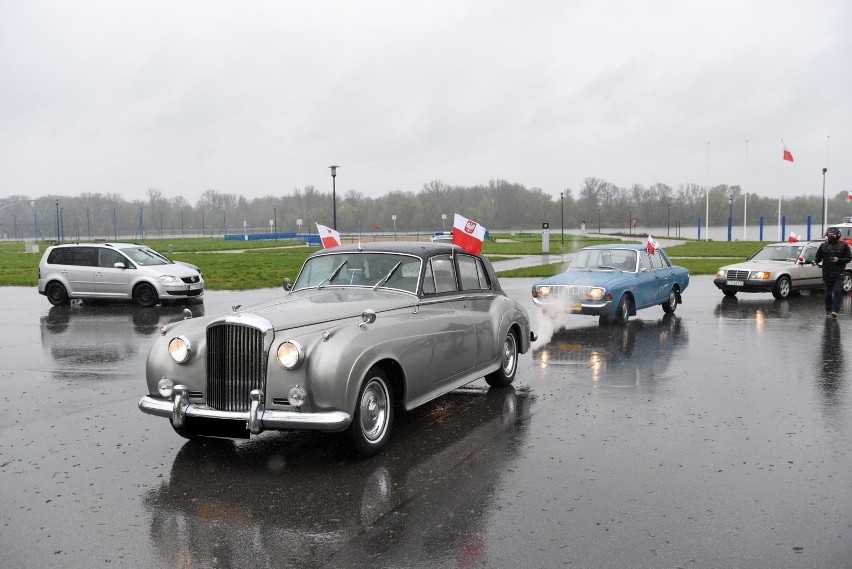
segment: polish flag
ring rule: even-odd
[[[787,161],[791,162],[795,162],[793,156],[791,152],[786,146],[782,138],[783,153],[782,158]]]
[[[316,223],[317,229],[321,239],[324,249],[327,249],[341,245],[341,240],[339,232],[329,227]]]
[[[791,232],[788,237],[788,242],[792,243],[794,242],[798,242],[801,237],[800,235],[794,232]]]
[[[648,238],[646,245],[646,248],[649,254],[653,255],[655,252],[655,250],[660,247],[658,243],[649,233]]]
[[[851,202],[852,200],[852,191],[848,192],[848,198]]]
[[[475,221],[466,218],[455,213],[452,236],[452,243],[473,254],[479,254],[481,251],[486,229]]]

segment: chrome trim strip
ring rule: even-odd
[[[299,429],[337,431],[345,429],[350,425],[352,418],[350,414],[339,411],[308,413],[292,411],[267,410],[259,411],[257,420],[260,432],[267,429]],[[185,417],[193,417],[215,419],[244,421],[248,423],[251,419],[250,412],[231,412],[214,410],[208,407],[188,403],[181,404],[182,412],[176,413],[180,422]],[[172,401],[158,399],[148,396],[143,396],[138,404],[139,410],[152,415],[175,419],[173,412],[175,406]]]

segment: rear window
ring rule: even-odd
[[[97,249],[93,247],[60,247],[52,250],[47,259],[47,264],[85,266],[97,266],[98,262]]]

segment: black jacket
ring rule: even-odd
[[[822,263],[823,280],[835,280],[841,276],[845,268],[846,264],[852,261],[852,251],[847,243],[841,240],[836,241],[826,241],[820,245],[815,256],[815,263]],[[837,262],[832,262],[828,260],[833,257],[837,257]]]

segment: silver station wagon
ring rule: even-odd
[[[38,290],[54,306],[68,305],[71,299],[132,301],[141,306],[150,307],[162,302],[201,301],[204,293],[204,279],[198,267],[187,263],[173,261],[149,247],[136,243],[86,243],[64,244],[48,247],[41,258],[38,271]]]
[[[357,455],[376,455],[389,440],[396,407],[407,411],[483,376],[491,387],[508,386],[515,377],[519,355],[528,351],[533,338],[526,309],[503,292],[491,264],[483,257],[466,253],[454,245],[433,243],[377,243],[366,245],[346,245],[318,252],[307,258],[295,282],[279,300],[245,308],[234,306],[232,313],[190,319],[163,327],[147,358],[147,393],[138,404],[143,412],[169,419],[174,430],[184,437],[213,436],[243,438],[271,429],[307,429],[348,432]]]

